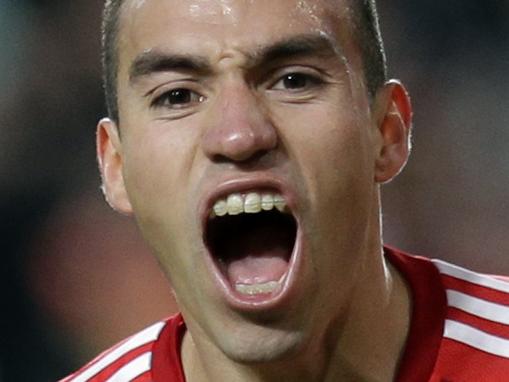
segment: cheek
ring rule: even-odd
[[[146,208],[166,201],[166,199],[175,196],[175,193],[169,191],[173,189],[177,174],[176,173],[178,158],[172,158],[171,154],[176,147],[172,147],[171,143],[161,139],[154,139],[145,135],[141,135],[136,141],[129,145],[125,152],[124,173],[127,185],[128,191],[135,205]]]
[[[128,194],[140,227],[149,242],[158,253],[171,242],[173,247],[177,241],[173,238],[178,236],[187,229],[185,222],[189,214],[182,206],[188,206],[186,200],[189,187],[189,169],[192,162],[192,147],[189,143],[190,137],[185,134],[175,134],[171,129],[158,126],[147,126],[140,132],[126,136],[124,147],[124,175]]]
[[[372,179],[374,170],[368,123],[352,110],[323,104],[303,107],[299,110],[283,113],[279,117],[279,123],[282,127],[283,139],[290,159],[305,183],[311,205],[318,205],[328,201],[332,202],[338,195],[347,196],[362,185],[367,187],[365,183]]]
[[[322,141],[317,143],[313,151],[307,156],[312,158],[303,170],[308,185],[310,204],[315,217],[318,231],[331,238],[323,238],[325,242],[330,242],[342,246],[343,242],[363,231],[362,226],[368,217],[372,195],[373,179],[374,177],[363,135],[358,133],[355,126],[345,126],[344,129],[331,131]],[[336,240],[337,232],[341,232],[341,243]]]
[[[352,259],[336,255],[340,253],[353,253],[365,234],[370,218],[370,212],[373,207],[374,173],[374,160],[372,154],[368,123],[356,113],[345,109],[330,108],[325,111],[321,110],[292,116],[292,122],[285,131],[287,139],[286,143],[300,183],[304,181],[306,192],[306,230],[310,235],[311,252],[327,253],[313,261],[325,263],[316,267],[324,272],[333,272],[326,279],[333,276],[335,270],[342,269],[354,273]]]

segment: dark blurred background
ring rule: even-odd
[[[55,381],[119,340],[176,310],[170,288],[139,235],[133,222],[110,211],[101,196],[94,152],[95,124],[104,113],[99,64],[99,33],[102,0],[0,0],[0,207],[4,253],[1,277],[3,298],[0,381]],[[384,188],[385,241],[406,250],[431,257],[437,257],[485,272],[509,274],[509,149],[509,0],[452,0],[441,2],[387,0],[379,4],[391,75],[404,81],[413,97],[415,112],[414,148],[411,160],[399,178]]]

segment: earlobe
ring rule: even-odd
[[[102,188],[106,199],[110,206],[117,211],[124,214],[132,214],[132,209],[125,186],[123,174],[123,165],[121,149],[121,144],[117,125],[111,120],[106,118],[99,121],[97,128],[96,145],[97,155],[102,181]]]
[[[384,88],[377,94],[376,105],[378,132],[380,140],[380,144],[377,148],[375,168],[375,180],[379,183],[387,182],[393,179],[404,167],[408,159],[411,145],[410,141],[412,122],[412,108],[409,96],[404,87],[400,82],[393,80],[385,84]]]

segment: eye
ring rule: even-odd
[[[306,90],[315,86],[322,84],[324,82],[319,78],[309,74],[295,72],[297,73],[292,73],[286,74],[282,77],[274,84],[272,88],[276,90],[291,90],[295,91],[302,90]]]
[[[203,96],[189,89],[183,88],[175,88],[177,89],[172,89],[164,93],[158,97],[152,102],[152,106],[157,107],[164,107],[177,109],[182,108],[203,102],[204,98]]]

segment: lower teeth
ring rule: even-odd
[[[262,284],[236,284],[235,287],[236,291],[242,294],[247,295],[267,294],[272,292],[280,286],[280,282],[276,281],[272,281]]]

